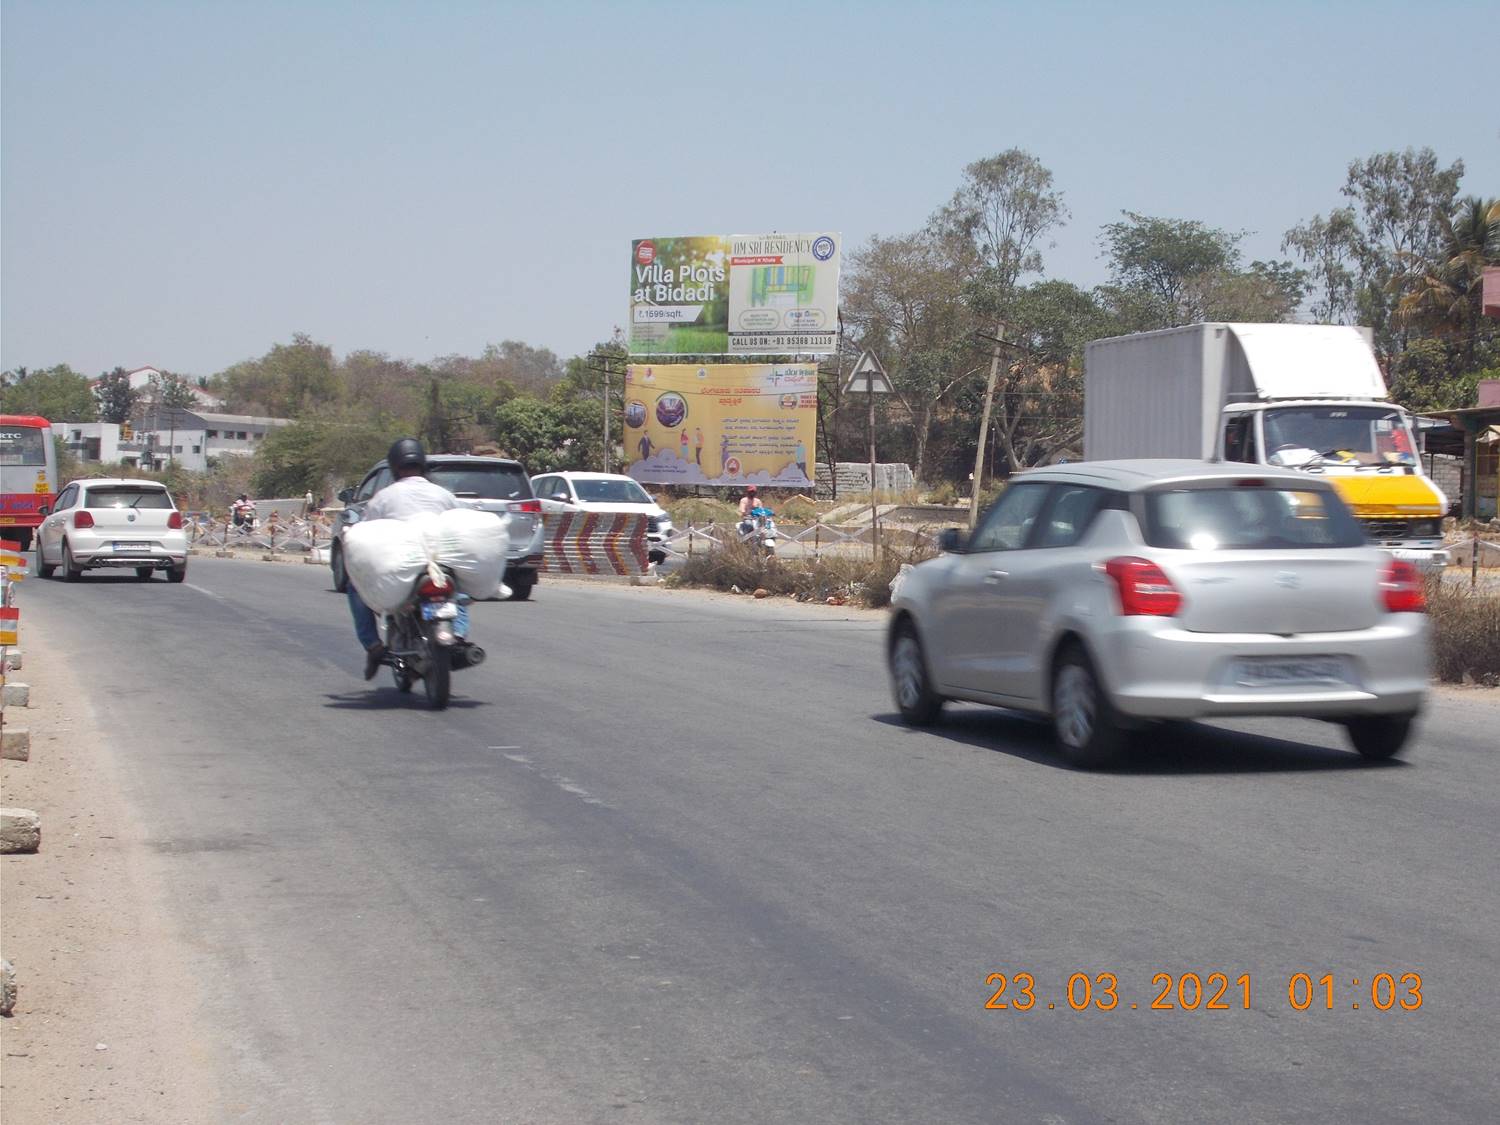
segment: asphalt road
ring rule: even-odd
[[[998,711],[960,707],[934,732],[909,732],[895,721],[883,673],[879,615],[662,590],[542,583],[533,602],[479,605],[474,628],[491,661],[455,676],[452,709],[432,714],[382,680],[364,685],[345,605],[318,567],[193,558],[186,586],[90,574],[80,585],[33,580],[22,591],[28,644],[52,643],[77,659],[171,883],[170,913],[188,936],[224,1081],[227,1119],[260,1122],[918,1122],[1487,1121],[1500,1101],[1500,699],[1488,692],[1438,694],[1405,764],[1364,765],[1331,726],[1285,721],[1177,728],[1118,773],[1072,773],[1051,756],[1045,727]],[[1182,1010],[1177,980],[1227,975],[1226,1010]],[[1113,973],[1117,1007],[1073,1011],[1066,984],[1079,971],[1100,1004]],[[1033,976],[1031,1010],[986,1010],[992,972],[1012,978],[1001,1001],[1026,1005],[1019,972]],[[1306,1012],[1288,1003],[1288,979],[1333,977],[1332,1011],[1320,983]],[[1370,994],[1375,974],[1393,974],[1395,1007],[1379,1011]],[[1165,972],[1175,1009],[1153,1011]],[[1407,987],[1405,973],[1421,974],[1419,1009]]]

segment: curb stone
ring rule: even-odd
[[[40,816],[32,810],[17,808],[2,808],[0,812],[0,854],[33,853],[40,849]]]
[[[17,761],[29,761],[30,734],[28,728],[11,726],[0,730],[0,758]]]
[[[15,969],[8,960],[0,960],[0,1016],[12,1016],[17,999],[17,983]]]
[[[9,682],[4,684],[0,691],[0,706],[8,706],[29,707],[29,685],[18,682]]]

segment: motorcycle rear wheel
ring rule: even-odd
[[[447,647],[435,644],[429,640],[426,644],[426,667],[423,675],[424,689],[429,707],[434,710],[441,710],[447,707],[449,701],[451,676],[451,650]]]

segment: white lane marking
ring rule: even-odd
[[[200,586],[190,583],[183,583],[187,588],[195,591],[216,600],[224,601],[225,599],[221,595]]]
[[[502,751],[514,751],[522,749],[518,746],[491,746],[487,749]]]
[[[604,808],[615,808],[607,802],[599,798],[567,776],[562,774],[554,773],[541,769],[527,756],[514,753],[503,753],[503,757],[538,775],[561,790],[589,805]]]

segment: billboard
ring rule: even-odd
[[[741,486],[748,483],[785,488],[812,488],[817,408],[817,370],[814,364],[655,365],[634,364],[626,368],[624,438],[628,474],[642,483]]]
[[[632,244],[629,352],[633,355],[682,355],[829,354],[836,350],[841,237],[837,233],[818,232],[805,234],[723,235],[636,239]]]

